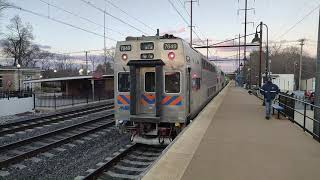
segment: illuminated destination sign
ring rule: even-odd
[[[140,44],[140,49],[143,50],[153,50],[154,48],[154,43],[152,42],[145,42]]]
[[[141,54],[140,57],[142,59],[154,59],[154,54],[152,53],[143,53],[145,54]]]
[[[120,51],[131,51],[131,45],[120,45]]]
[[[176,43],[164,43],[164,47],[163,45],[164,50],[177,50],[178,48],[178,44]]]

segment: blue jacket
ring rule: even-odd
[[[279,92],[280,91],[277,85],[276,85],[271,82],[268,82],[264,84],[260,90],[260,92],[268,102],[270,102],[274,99],[275,99],[276,96]]]

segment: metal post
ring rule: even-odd
[[[190,3],[190,44],[191,48],[192,46],[193,41],[192,43],[193,36],[192,38],[193,32],[193,20],[192,22],[193,18],[193,2],[195,1],[191,0]]]
[[[301,84],[302,70],[302,55],[303,51],[304,39],[301,39],[300,42],[301,50],[300,48],[300,53],[299,68],[299,89],[298,87],[299,91],[303,90],[301,88]]]
[[[207,41],[207,61],[209,59],[208,56],[209,49],[208,44],[208,38]]]
[[[18,68],[18,86],[19,94],[21,90],[20,79],[20,68]]]
[[[320,9],[319,11],[318,34],[317,53],[316,70],[316,79],[315,86],[316,84],[315,91],[315,104],[316,106],[320,106],[320,43],[319,45],[320,39]],[[320,123],[318,123],[314,121],[313,127],[313,132],[319,137],[320,133]],[[315,107],[314,108],[314,116],[317,121],[320,121],[320,109]]]
[[[263,22],[260,22],[260,38],[259,47],[260,51],[259,56],[259,87],[261,87],[262,81],[262,69],[261,71],[262,67],[261,69],[262,63],[262,49],[263,33]]]
[[[56,95],[54,93],[54,105],[55,111],[57,108],[56,99]]]
[[[88,51],[85,51],[85,55],[86,63],[86,75],[88,75],[88,60],[87,55]]]
[[[241,59],[240,61],[241,51],[241,46],[240,48],[241,43],[240,40],[241,42],[240,38],[241,38],[239,33],[238,40],[239,41],[238,44],[239,44],[238,49],[238,53],[239,67],[239,75],[240,73],[240,69],[241,61],[240,63]]]
[[[241,71],[241,58],[240,60],[241,56],[241,46],[240,48],[241,42],[241,37],[239,33],[238,40],[239,42],[238,43],[239,47],[238,45],[238,54],[239,68],[239,83],[238,81],[240,88],[242,86],[242,82]]]
[[[34,107],[33,105],[34,108],[32,109],[36,110],[36,96],[35,98],[36,94],[34,93],[32,93],[33,97],[33,103]]]
[[[306,111],[307,105],[308,104],[304,103],[304,117],[303,126],[303,130],[306,131],[306,126],[305,128],[306,124]]]
[[[95,98],[95,86],[94,79],[91,80],[92,92],[92,99],[94,102]]]

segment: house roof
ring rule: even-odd
[[[10,71],[14,71],[18,70],[18,68],[15,66],[1,66],[0,64],[0,71],[5,71],[3,70],[8,71],[8,70]],[[21,67],[20,69],[19,67],[19,70],[28,71],[40,71],[42,70],[38,67]]]
[[[50,82],[54,82],[65,81],[72,80],[89,79],[94,79],[94,77],[92,76],[75,76],[71,77],[67,77],[51,78],[43,79],[27,80],[22,83],[33,83]],[[114,75],[104,75],[101,77],[105,79],[109,78],[113,78]]]

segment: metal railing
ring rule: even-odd
[[[32,91],[0,91],[0,99],[7,99],[9,100],[11,98],[21,98],[32,97],[32,93],[33,95]]]
[[[314,110],[319,110],[320,110],[320,107],[303,100],[287,95],[281,92],[276,100],[280,106],[284,108],[283,114],[292,122],[296,124],[300,127],[306,132],[307,132],[313,136],[313,137],[319,141],[320,141],[319,135],[313,132],[314,128],[314,126],[318,126],[318,130],[320,130],[320,121],[311,116],[308,112],[309,108],[313,110],[310,114],[314,113]],[[303,108],[301,109],[296,108],[297,103],[303,104]],[[302,116],[302,117],[301,121],[298,117],[295,116]],[[312,124],[307,123],[308,121],[312,121]]]
[[[320,139],[319,135],[314,132],[314,126],[318,126],[318,131],[320,131],[320,121],[314,118],[314,117],[315,116],[311,117],[315,110],[320,110],[320,107],[310,103],[304,100],[294,97],[294,94],[288,94],[281,92],[274,101],[280,105],[278,106],[284,107],[283,111],[279,112],[286,117],[293,123],[297,125],[301,128],[306,132],[313,136],[319,143]],[[263,100],[263,96],[259,93],[259,90],[252,90],[253,94],[259,98],[259,99]]]
[[[77,105],[80,104],[88,104],[94,102],[98,102],[104,100],[112,99],[113,97],[113,93],[108,93],[101,95],[96,95],[93,99],[93,96],[86,95],[84,96],[64,95],[53,95],[45,96],[40,94],[36,94],[34,97],[36,98],[34,100],[35,108],[52,108],[56,109],[60,107],[71,106]]]

